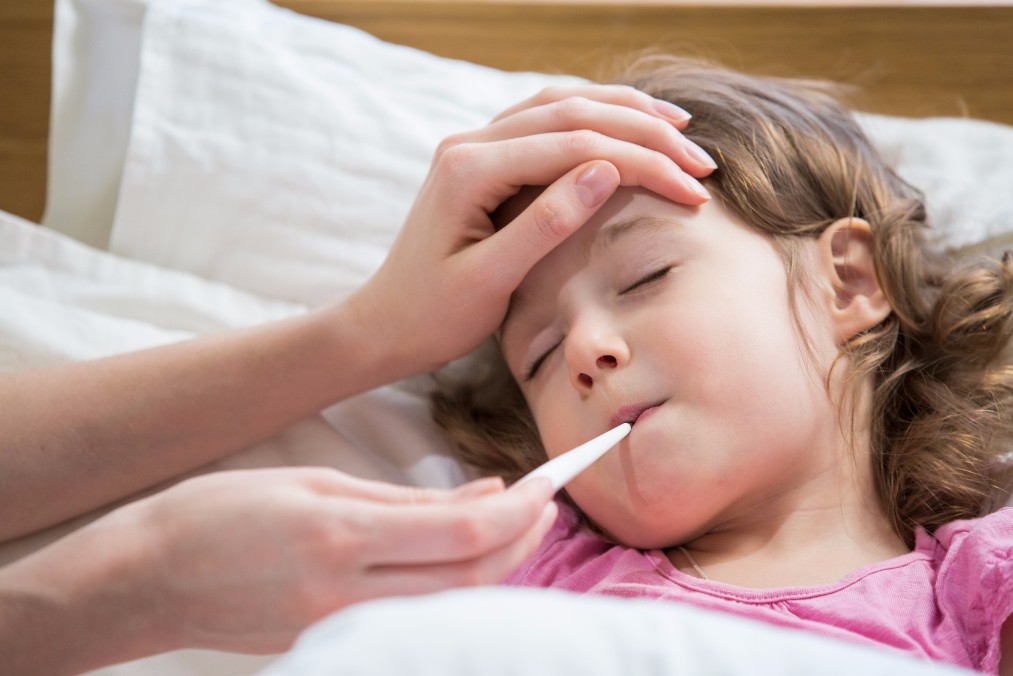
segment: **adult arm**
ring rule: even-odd
[[[640,184],[681,203],[696,204],[706,199],[686,172],[708,174],[710,165],[696,158],[677,129],[687,122],[669,107],[627,87],[585,87],[549,90],[510,109],[486,128],[451,138],[439,148],[430,173],[386,262],[367,284],[345,301],[292,319],[95,361],[0,376],[0,525],[0,541],[34,531],[165,480],[275,434],[305,416],[346,397],[393,380],[432,370],[475,347],[496,328],[506,309],[510,293],[538,259],[586,221],[619,184]],[[495,233],[487,214],[521,186],[552,185],[510,225]]]

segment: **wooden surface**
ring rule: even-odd
[[[37,221],[41,218],[45,198],[46,154],[49,121],[50,81],[53,5],[48,0],[0,0],[0,124],[0,209]]]
[[[1013,123],[1010,89],[1013,85],[1013,7],[906,3],[887,6],[787,3],[766,6],[755,2],[713,5],[675,2],[581,3],[496,2],[492,3],[275,0],[280,4],[301,12],[354,25],[387,40],[504,69],[563,72],[598,78],[614,56],[649,47],[707,56],[734,67],[763,73],[825,77],[852,82],[866,89],[859,103],[869,110],[910,115],[968,115]]]
[[[1013,4],[1006,2],[881,2],[870,0],[824,3],[787,0],[771,3],[744,0],[713,3],[672,0],[615,1],[595,0],[522,1],[488,0],[481,2],[419,0],[274,0],[296,11],[357,26],[387,40],[504,69],[569,73],[600,79],[616,57],[638,49],[655,48],[705,56],[751,72],[831,78],[857,84],[863,89],[855,104],[866,110],[910,116],[965,115],[1013,124]],[[0,113],[0,208],[38,221],[43,211],[48,123],[52,5],[46,0],[0,0],[0,84],[4,92]]]

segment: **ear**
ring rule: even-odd
[[[836,221],[827,228],[818,239],[818,245],[822,267],[830,282],[833,292],[833,305],[831,309],[835,340],[839,344],[843,344],[858,334],[875,326],[888,316],[892,310],[879,284],[874,261],[874,241],[871,226],[865,220],[856,218],[844,218]]]

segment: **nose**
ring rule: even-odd
[[[585,393],[589,392],[609,374],[626,365],[630,356],[630,349],[620,330],[611,322],[604,318],[597,318],[572,325],[569,330],[565,344],[565,355],[572,385],[580,392]]]

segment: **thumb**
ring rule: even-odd
[[[495,261],[495,269],[510,271],[515,286],[540,259],[588,221],[615,191],[620,186],[620,174],[615,166],[605,160],[595,160],[580,165],[558,179],[544,191],[510,223],[482,243],[487,261]]]

